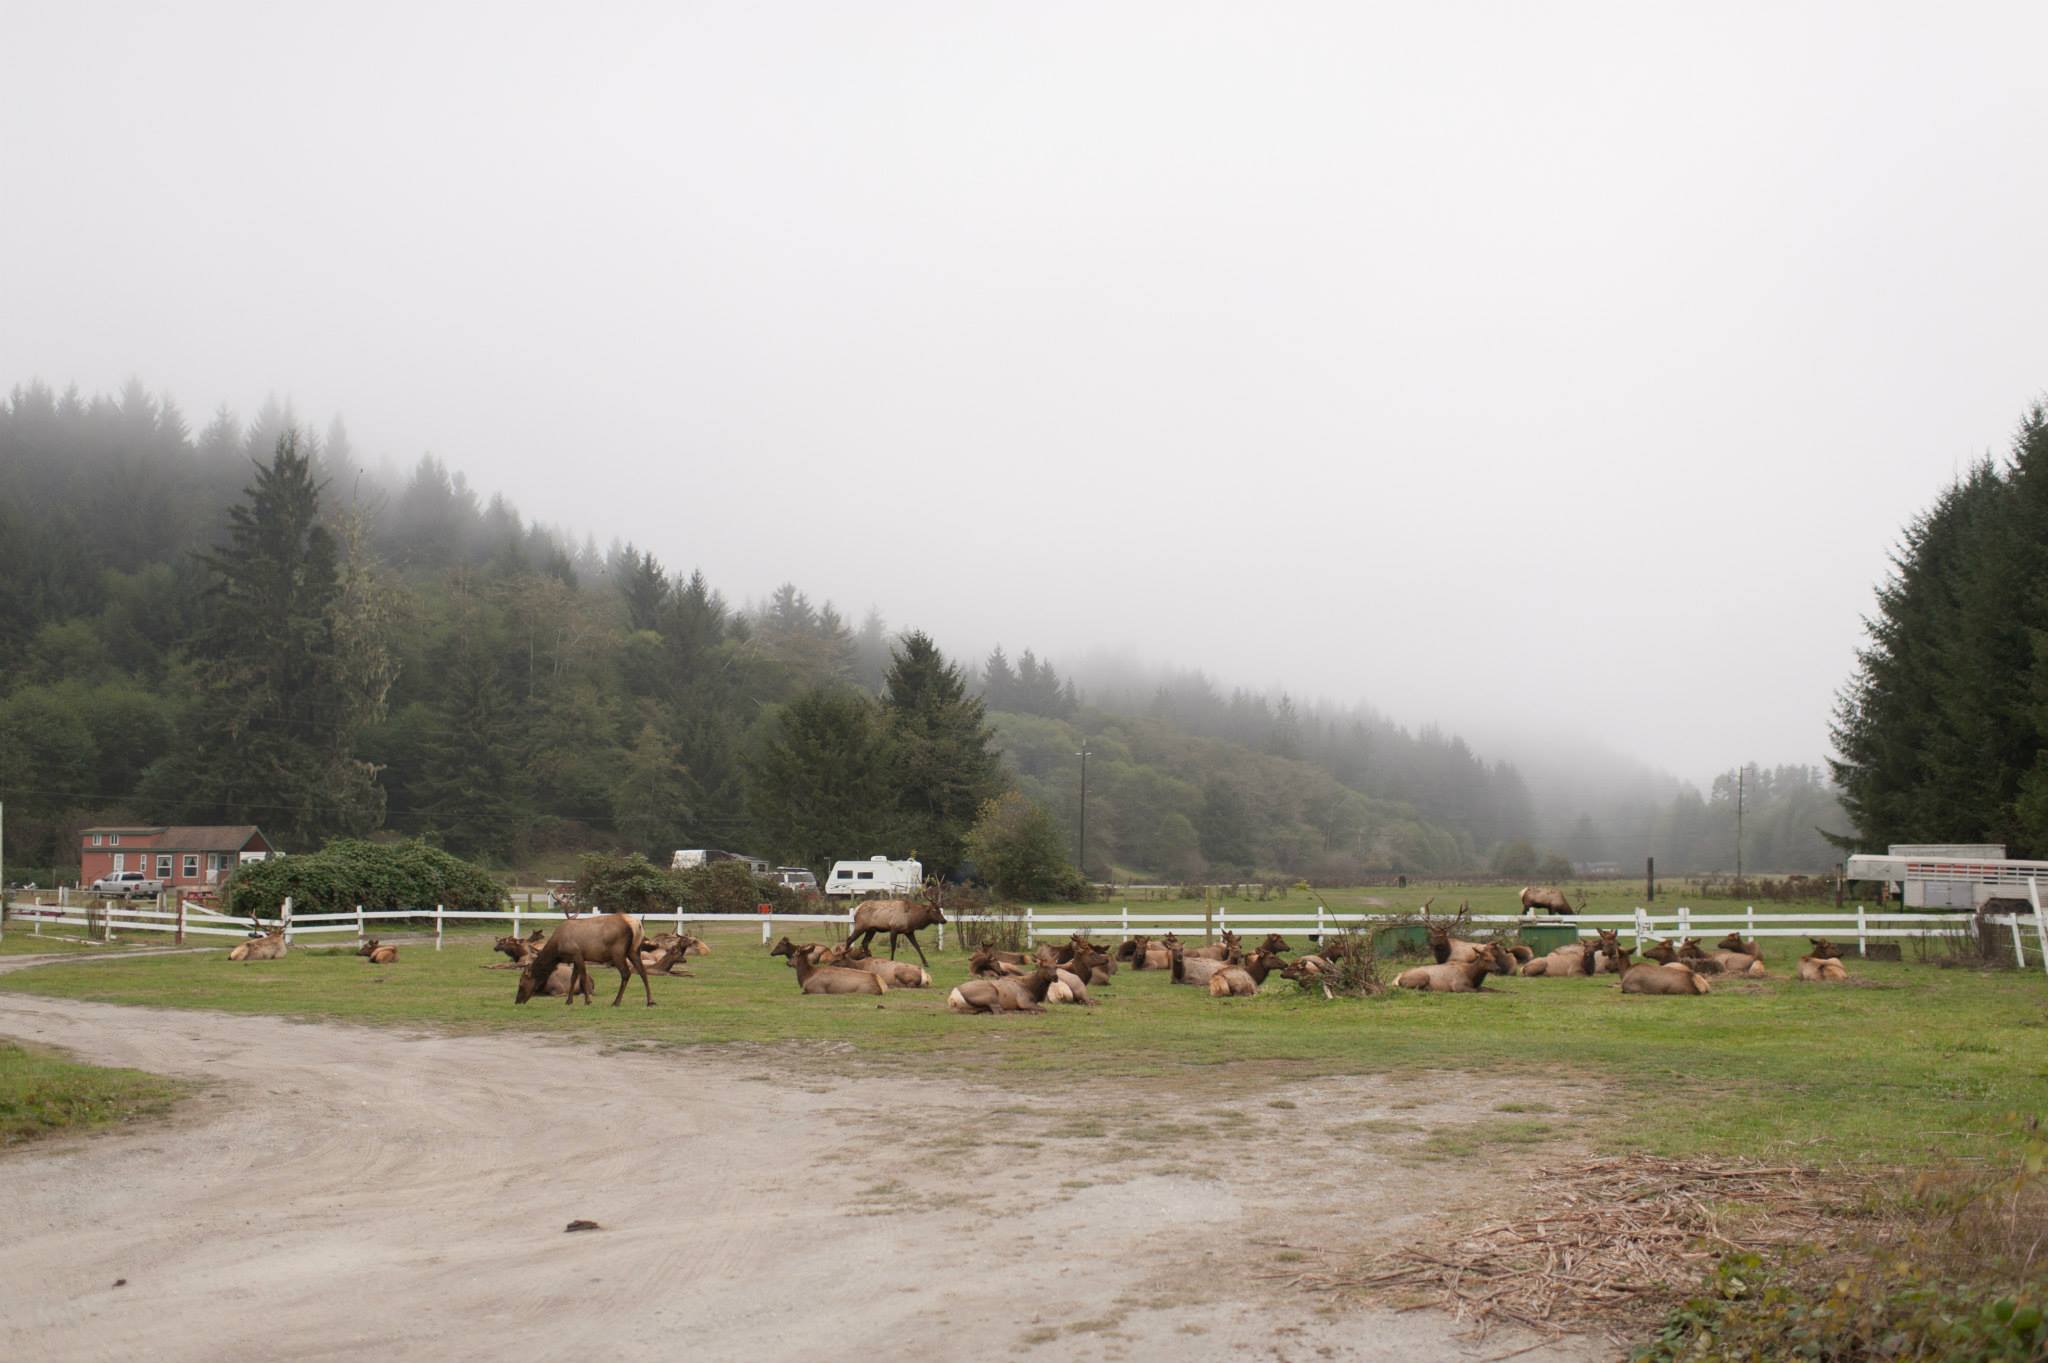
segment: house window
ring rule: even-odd
[[[157,854],[155,873],[157,879],[167,879],[171,877],[172,859],[171,854]]]
[[[92,846],[103,846],[103,836],[95,833],[92,837]]]
[[[113,834],[109,836],[109,844],[113,846],[120,846],[120,835]]]
[[[224,854],[218,853],[209,854],[208,860],[209,870],[217,874],[225,866],[225,859]]]
[[[183,876],[188,879],[196,879],[198,874],[198,853],[186,853],[183,857]]]

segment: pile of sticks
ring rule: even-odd
[[[1440,1306],[1481,1332],[1506,1321],[1549,1335],[1600,1330],[1619,1340],[1640,1332],[1655,1313],[1698,1291],[1708,1264],[1720,1253],[1805,1243],[1826,1248],[1839,1228],[1841,1208],[1862,1190],[1855,1175],[1743,1163],[1683,1161],[1635,1155],[1592,1160],[1534,1172],[1527,1186],[1557,1190],[1547,1203],[1511,1220],[1493,1220],[1436,1244],[1402,1245],[1351,1269],[1291,1275],[1307,1290],[1356,1290],[1402,1298],[1409,1308]]]

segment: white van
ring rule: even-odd
[[[921,863],[916,860],[890,860],[880,855],[864,861],[838,861],[834,863],[824,889],[826,895],[855,897],[870,894],[904,895],[917,893],[922,889],[924,878]]]

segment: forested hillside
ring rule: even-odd
[[[1867,848],[1894,842],[2004,842],[2013,855],[2048,856],[2048,585],[2048,408],[2037,404],[2022,418],[2007,461],[1982,460],[1953,481],[1906,531],[1894,557],[1894,572],[1881,589],[1857,672],[1842,698],[1833,737],[1840,756],[1833,769]]]
[[[397,480],[363,468],[338,422],[316,440],[274,404],[245,424],[223,410],[195,431],[173,404],[133,385],[113,399],[20,386],[0,412],[0,778],[10,867],[46,871],[73,861],[78,827],[108,820],[254,821],[297,851],[339,834],[418,833],[493,864],[553,865],[588,847],[736,846],[796,863],[913,849],[934,866],[957,866],[978,803],[1013,785],[1049,808],[1072,842],[1079,829],[1080,748],[1090,749],[1086,869],[1156,876],[1518,870],[1558,816],[1510,765],[1486,762],[1453,735],[1216,688],[1195,673],[1102,709],[1029,649],[968,665],[867,609],[858,623],[792,584],[751,605],[641,550],[542,528],[429,457]],[[1669,865],[1727,865],[1682,797],[1610,850],[1617,860],[1668,847]],[[1596,828],[1570,855],[1609,851]]]

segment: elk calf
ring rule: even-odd
[[[393,963],[398,959],[398,947],[381,945],[377,939],[370,939],[355,953],[367,959],[368,964],[381,965]]]

